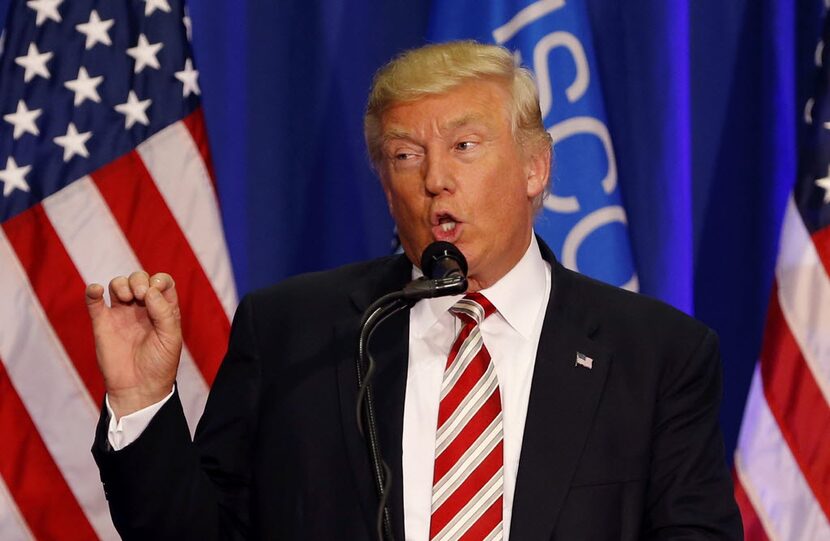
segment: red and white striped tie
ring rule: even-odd
[[[490,355],[483,343],[479,324],[496,309],[480,292],[467,295],[449,310],[463,321],[463,326],[449,354],[443,378],[437,428],[430,529],[430,541],[470,540],[502,540],[503,472],[503,440],[501,400],[497,377]]]

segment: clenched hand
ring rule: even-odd
[[[175,381],[182,345],[180,313],[175,285],[171,276],[161,272],[152,276],[141,270],[127,277],[118,276],[109,283],[111,306],[106,305],[103,286],[93,283],[86,288],[86,303],[91,318],[99,366],[102,372],[110,404],[117,419],[160,401],[170,392]]]

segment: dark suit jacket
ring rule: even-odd
[[[365,448],[355,422],[357,326],[362,312],[375,298],[401,287],[410,277],[411,265],[403,256],[396,256],[326,272],[300,276],[246,297],[238,308],[227,353],[192,443],[177,395],[166,404],[135,443],[116,453],[108,448],[105,417],[99,425],[93,449],[116,526],[125,539],[238,539],[371,540],[377,503]],[[702,324],[661,303],[598,283],[561,267],[544,245],[543,254],[552,264],[552,288],[535,365],[513,507],[511,540],[741,539],[741,527],[717,422],[722,380],[716,335]],[[408,310],[382,324],[371,344],[378,366],[374,387],[382,450],[395,480],[389,501],[397,540],[404,540],[401,475],[401,441],[408,344]],[[591,369],[575,364],[577,351],[594,359]]]

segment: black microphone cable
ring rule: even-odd
[[[378,510],[376,516],[376,532],[379,541],[395,541],[391,523],[391,515],[387,503],[392,484],[391,470],[383,459],[379,441],[371,381],[377,366],[368,346],[376,328],[388,318],[402,310],[409,308],[420,299],[459,294],[467,290],[467,264],[463,255],[454,245],[444,242],[434,242],[427,247],[422,255],[421,266],[426,276],[410,282],[401,290],[384,295],[369,306],[361,319],[356,366],[358,389],[355,412],[359,434],[366,440],[375,487],[379,498]]]
[[[356,418],[359,432],[367,444],[375,486],[379,499],[378,509],[376,517],[376,530],[379,541],[395,541],[391,523],[391,517],[387,502],[392,483],[391,470],[383,459],[379,441],[371,383],[376,367],[375,361],[368,348],[368,344],[378,325],[399,311],[409,307],[411,303],[403,300],[403,292],[394,292],[378,299],[367,309],[361,322],[361,330],[358,347],[357,364],[357,381],[359,386],[356,404]],[[364,428],[364,415],[366,424]]]

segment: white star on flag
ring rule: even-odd
[[[63,136],[54,137],[53,141],[64,149],[63,157],[63,161],[67,162],[75,155],[79,155],[85,158],[89,158],[89,153],[85,145],[92,135],[92,132],[87,132],[79,133],[73,123],[69,123],[66,134]]]
[[[62,18],[57,9],[64,0],[29,0],[26,5],[37,12],[36,21],[36,26],[41,26],[48,18],[58,23],[62,21]]]
[[[46,79],[50,79],[50,73],[45,64],[53,57],[53,52],[48,52],[40,53],[35,43],[30,43],[28,50],[27,55],[16,57],[14,62],[25,69],[24,77],[24,81],[28,82],[37,75]]]
[[[138,100],[135,92],[131,90],[128,96],[127,102],[115,106],[114,109],[118,112],[125,115],[125,128],[128,129],[138,122],[144,125],[149,125],[149,120],[146,113],[147,108],[151,105],[152,99]]]
[[[64,86],[75,93],[74,100],[74,106],[78,106],[82,104],[84,100],[89,99],[97,103],[101,102],[100,96],[97,90],[97,86],[100,85],[104,78],[103,76],[89,77],[88,73],[85,67],[81,66],[76,79],[65,82]]]
[[[167,0],[144,0],[146,4],[145,7],[145,16],[150,16],[157,8],[165,12],[170,12],[171,8]]]
[[[30,190],[29,185],[25,182],[25,177],[31,169],[30,164],[23,167],[18,167],[15,161],[12,157],[8,157],[6,165],[6,169],[0,170],[0,181],[4,182],[3,193],[4,196],[9,196],[15,188],[27,192]]]
[[[193,93],[200,96],[200,88],[198,84],[198,70],[193,69],[192,61],[189,57],[185,63],[184,70],[175,72],[175,78],[183,83],[183,97],[186,97]]]
[[[150,44],[143,33],[139,36],[137,46],[127,49],[127,54],[135,59],[135,64],[134,73],[140,73],[146,65],[155,69],[159,69],[160,65],[156,56],[159,50],[163,47],[163,43]]]
[[[823,201],[824,205],[830,203],[830,167],[828,167],[828,176],[821,178],[815,180],[815,184],[819,187],[825,190]]]
[[[89,51],[95,44],[100,43],[109,46],[112,44],[108,31],[114,24],[114,19],[101,20],[96,10],[91,10],[89,22],[76,25],[78,32],[83,33],[86,37],[85,49]]]
[[[16,112],[4,115],[4,120],[14,126],[13,138],[17,139],[25,133],[29,133],[36,136],[40,133],[35,121],[42,113],[42,109],[29,110],[22,98],[18,103]]]

